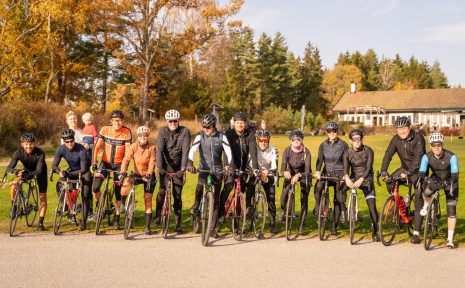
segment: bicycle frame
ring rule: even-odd
[[[351,191],[350,196],[355,196],[355,221],[358,221],[358,211],[359,213],[358,207],[357,190],[358,189],[352,188]],[[352,204],[352,197],[349,197],[349,201],[347,206],[350,207]],[[347,219],[350,219],[350,212],[348,208],[347,211]]]

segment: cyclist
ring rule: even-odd
[[[14,153],[6,170],[10,173],[15,173],[17,177],[11,186],[10,193],[11,204],[13,207],[13,202],[15,195],[15,190],[21,177],[27,179],[31,179],[35,176],[37,176],[37,181],[39,192],[40,208],[39,213],[38,230],[42,231],[46,230],[43,224],[45,213],[46,215],[47,203],[47,199],[46,195],[47,189],[47,168],[45,160],[45,153],[40,148],[35,146],[35,135],[28,133],[20,136],[21,147]],[[19,161],[23,164],[23,169],[14,169]]]
[[[310,175],[312,175],[311,164],[311,156],[310,152],[303,144],[304,134],[299,130],[290,132],[289,137],[291,144],[284,150],[282,158],[281,171],[285,179],[284,181],[282,194],[280,200],[281,207],[280,220],[283,221],[285,216],[285,211],[287,203],[288,195],[291,185],[300,182],[301,192],[301,197],[300,201],[301,205],[301,212],[300,219],[299,234],[304,234],[304,223],[307,215],[308,207],[308,197],[311,186],[312,185]]]
[[[447,247],[454,248],[453,238],[456,222],[456,209],[459,191],[458,184],[459,169],[458,166],[458,160],[455,154],[443,148],[444,136],[440,133],[436,132],[429,135],[429,142],[431,146],[431,151],[423,155],[419,172],[420,178],[425,180],[423,186],[423,197],[416,197],[415,201],[424,201],[423,207],[420,211],[420,216],[425,216],[429,205],[431,201],[431,197],[434,192],[444,188],[446,198],[448,217],[448,228]],[[415,218],[415,231],[419,231],[422,223]],[[426,178],[428,167],[431,171],[431,175]]]
[[[99,133],[99,138],[96,143],[92,161],[92,170],[95,171],[93,186],[92,188],[97,208],[100,195],[100,188],[104,180],[109,174],[105,169],[119,171],[124,158],[125,152],[131,144],[132,140],[132,135],[130,129],[124,126],[123,122],[124,118],[124,113],[120,110],[114,110],[110,113],[111,125],[102,127]],[[119,173],[115,171],[114,176],[115,194],[116,202],[114,222],[114,229],[116,230],[120,229],[119,223],[121,200],[121,183],[119,180]],[[101,164],[97,166],[99,152],[103,145],[103,152]]]
[[[68,111],[66,115],[66,122],[68,126],[68,128],[73,130],[75,133],[75,141],[78,143],[82,144],[82,137],[83,137],[82,133],[82,129],[78,128],[78,119],[77,114],[73,111]],[[61,144],[64,144],[62,138],[61,140]]]
[[[150,131],[149,127],[145,126],[139,126],[137,130],[138,141],[130,145],[130,147],[126,150],[123,162],[122,161],[119,179],[123,184],[121,191],[122,201],[123,205],[125,205],[127,195],[133,184],[131,177],[125,178],[127,175],[127,169],[132,158],[134,161],[134,173],[138,178],[142,178],[142,182],[137,182],[134,184],[144,184],[145,223],[145,234],[150,236],[150,225],[152,213],[152,198],[156,182],[154,171],[155,165],[155,155],[156,149],[155,145],[150,145],[149,141]]]
[[[396,126],[397,133],[392,139],[386,151],[382,162],[381,175],[384,179],[388,175],[387,172],[391,159],[396,152],[399,157],[401,162],[401,167],[393,172],[391,175],[396,177],[400,176],[403,180],[400,182],[405,184],[409,177],[411,183],[416,183],[418,179],[418,173],[420,166],[422,156],[425,154],[425,141],[422,134],[411,129],[411,122],[409,118],[405,116],[402,116],[397,118],[394,125]],[[420,227],[421,225],[421,218],[419,213],[422,207],[423,203],[420,203],[421,195],[417,187],[415,187],[415,195],[416,199],[415,204],[415,218],[415,222],[420,221]],[[404,223],[408,223],[410,220],[405,213],[405,202],[401,200],[400,207],[400,214]],[[419,229],[412,234],[411,242],[415,244],[420,244],[419,233]],[[392,191],[394,183],[386,183],[388,191]]]
[[[324,181],[320,181],[321,171],[325,176],[336,177],[340,179],[344,176],[343,165],[343,157],[345,152],[348,148],[348,144],[338,137],[338,132],[339,126],[336,122],[330,121],[326,123],[325,127],[328,138],[327,140],[320,144],[316,166],[315,178],[318,180],[314,187],[315,204],[314,215],[318,214],[321,195],[324,188]],[[336,236],[338,223],[340,218],[341,222],[345,224],[346,207],[345,203],[346,199],[346,191],[339,181],[329,181],[328,185],[334,187],[334,196],[333,200],[334,206],[333,218],[334,218],[331,234]]]
[[[52,170],[60,175],[61,178],[78,179],[79,174],[81,174],[82,191],[81,195],[82,205],[82,220],[79,228],[81,231],[86,229],[86,223],[89,204],[91,185],[91,178],[89,169],[91,160],[88,156],[87,152],[83,145],[75,142],[75,132],[71,129],[67,128],[62,132],[61,137],[65,144],[59,146],[56,152],[52,165]],[[62,170],[58,167],[63,157],[68,164],[69,168],[65,170]]]
[[[278,156],[278,152],[276,148],[269,144],[271,135],[270,131],[266,129],[258,129],[255,134],[258,145],[257,156],[258,166],[260,170],[260,175],[258,176],[262,180],[263,186],[267,199],[270,222],[270,233],[277,233],[276,224],[275,186],[275,177],[269,177],[270,172],[276,175],[277,171]],[[248,182],[252,184],[247,187],[251,189],[250,194],[255,194],[255,185],[253,185],[255,179],[252,179]],[[252,167],[252,160],[249,156],[249,167]]]
[[[227,163],[224,169],[228,171],[231,160],[231,151],[227,137],[221,132],[217,131],[216,126],[216,117],[212,114],[206,114],[202,119],[201,123],[203,130],[195,137],[188,154],[188,163],[187,170],[191,173],[197,171],[193,165],[194,156],[197,150],[200,149],[200,153],[199,170],[209,170],[213,172],[212,177],[212,183],[214,186],[215,191],[214,200],[213,221],[212,225],[213,229],[211,233],[212,237],[218,238],[218,234],[215,228],[218,215],[219,198],[222,181],[223,164],[222,157],[224,152],[227,158],[225,162]],[[206,183],[208,173],[200,172],[198,178],[198,182],[196,187],[194,204],[190,210],[191,214],[195,215],[199,213],[198,209],[203,193],[203,187]]]
[[[224,213],[225,205],[230,193],[234,188],[235,180],[234,169],[238,169],[244,172],[247,169],[249,153],[252,160],[252,168],[255,174],[258,168],[257,157],[257,144],[255,139],[254,130],[252,127],[247,128],[247,116],[245,112],[236,112],[233,117],[234,123],[234,129],[228,129],[225,134],[231,146],[232,156],[233,159],[230,173],[226,177],[223,189],[220,195],[220,208],[219,213],[220,217],[219,222],[224,223]],[[246,197],[247,217],[250,218],[251,214],[250,206],[253,195],[249,189],[246,189],[246,185],[245,181],[248,175],[243,175],[241,178],[241,190],[246,193]]]
[[[366,145],[363,144],[364,132],[359,129],[355,129],[349,132],[349,138],[352,144],[352,147],[346,150],[344,154],[344,176],[347,189],[359,189],[363,191],[370,213],[370,217],[372,225],[372,238],[374,242],[379,242],[380,240],[378,233],[378,215],[376,207],[376,198],[373,177],[373,169],[374,153],[372,149]]]
[[[179,233],[183,232],[181,224],[182,198],[182,192],[184,181],[184,176],[187,165],[189,146],[190,148],[190,132],[188,128],[179,125],[180,113],[175,109],[169,110],[165,113],[165,118],[167,122],[167,126],[163,127],[159,130],[157,141],[157,165],[160,182],[159,190],[156,201],[156,206],[155,225],[159,225],[161,212],[165,198],[166,182],[167,172],[175,172],[176,174],[173,178],[173,192],[174,204],[173,206],[175,218],[175,231]]]

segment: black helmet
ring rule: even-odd
[[[352,129],[354,130],[350,131],[349,136],[350,139],[352,139],[352,137],[357,135],[361,137],[362,139],[364,136],[364,131],[360,129]]]
[[[35,142],[35,136],[31,133],[27,133],[20,136],[20,142]]]
[[[113,110],[110,114],[110,118],[119,118],[124,119],[124,115],[123,111],[116,109],[117,110]]]
[[[327,122],[325,126],[325,130],[335,130],[337,131],[339,127],[339,126],[336,122],[330,121],[328,122]]]
[[[297,137],[302,139],[302,140],[304,139],[304,135],[302,131],[298,130],[293,130],[295,131],[291,131],[289,135],[289,139],[295,138]]]
[[[410,126],[411,124],[410,118],[409,118],[406,116],[401,116],[396,119],[394,124],[396,128],[407,127],[405,126]]]
[[[271,135],[270,131],[266,129],[260,129],[262,128],[258,129],[257,129],[255,134],[257,138],[268,138],[268,140],[271,136]]]
[[[239,112],[234,113],[233,118],[234,121],[247,121],[247,114],[244,112],[241,111]]]
[[[202,128],[203,127],[214,127],[216,126],[216,122],[217,120],[215,115],[211,114],[207,114],[205,115],[204,115],[201,121]]]
[[[63,140],[72,139],[74,139],[75,135],[75,134],[74,130],[68,128],[66,129],[62,132],[61,137]]]

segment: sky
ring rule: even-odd
[[[256,41],[263,32],[273,37],[278,31],[286,38],[289,49],[298,56],[302,56],[306,45],[309,41],[319,49],[323,64],[328,68],[333,68],[340,53],[346,51],[353,52],[359,50],[363,55],[371,47],[377,54],[380,61],[383,56],[392,59],[398,53],[404,61],[413,56],[421,61],[426,60],[431,66],[437,59],[452,88],[458,85],[465,87],[465,1],[460,0],[308,0],[246,0],[239,14],[233,19],[240,19],[244,24],[254,29]]]

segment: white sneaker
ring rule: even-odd
[[[429,205],[428,205],[426,202],[420,212],[421,217],[422,216],[426,216],[427,214],[427,210]]]
[[[451,249],[454,249],[455,247],[454,243],[452,241],[448,241],[447,245],[446,246]]]

